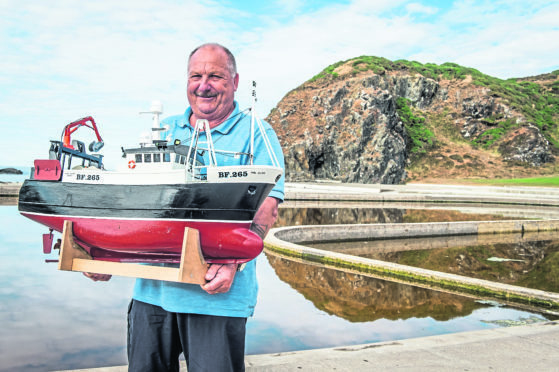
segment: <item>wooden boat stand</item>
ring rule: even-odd
[[[58,265],[58,270],[84,272],[115,275],[130,277],[161,280],[197,284],[206,284],[205,276],[208,266],[201,253],[199,234],[198,230],[190,228],[185,228],[180,265],[180,268],[154,266],[132,263],[113,262],[98,260],[94,260],[85,249],[80,246],[74,241],[71,221],[66,220],[63,227],[62,240]]]

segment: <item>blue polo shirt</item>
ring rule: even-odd
[[[201,289],[199,285],[143,279],[137,279],[133,293],[133,299],[159,306],[170,312],[191,313],[220,316],[243,317],[252,316],[256,303],[258,287],[255,268],[257,260],[253,260],[248,263],[243,271],[236,273],[232,286],[227,293],[210,295]],[[240,112],[236,101],[235,108],[226,121],[211,130],[212,139],[216,149],[223,150],[248,153],[250,148],[250,135],[251,117],[250,112]],[[189,106],[184,114],[169,117],[163,120],[160,124],[168,126],[169,130],[163,133],[163,138],[171,142],[178,138],[185,145],[189,145],[193,130],[189,123],[189,119],[192,112]],[[259,130],[255,128],[254,145],[254,165],[273,165]],[[261,121],[264,127],[280,165],[284,168],[284,160],[280,144],[272,127],[268,123]],[[236,156],[216,153],[217,165],[237,165],[246,164],[248,158],[244,156]],[[283,201],[284,197],[284,176],[282,176],[269,195]],[[200,132],[200,140],[205,142],[205,133]],[[205,164],[209,164],[207,151],[204,155]]]

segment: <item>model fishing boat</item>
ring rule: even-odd
[[[222,152],[214,147],[208,122],[203,120],[197,122],[189,144],[169,143],[159,138],[159,132],[166,129],[159,126],[159,115],[162,111],[160,105],[153,107],[153,140],[134,148],[122,149],[124,166],[118,170],[105,170],[103,163],[103,156],[95,153],[99,151],[103,143],[94,119],[87,117],[66,125],[62,140],[50,141],[49,160],[35,160],[31,178],[25,181],[20,191],[18,208],[22,215],[61,233],[65,221],[72,221],[74,240],[96,260],[128,262],[179,262],[185,227],[198,229],[204,259],[210,263],[243,263],[255,258],[263,249],[262,239],[249,229],[256,211],[282,175],[282,169],[273,151],[261,121],[255,116],[253,104],[251,114],[251,153],[227,153],[249,159],[245,165],[225,166],[216,163],[216,154]],[[253,137],[257,127],[274,166],[252,165]],[[81,127],[88,127],[96,133],[97,140],[91,143],[88,153],[84,143],[71,138],[72,134]],[[52,244],[52,234],[43,241]],[[199,135],[203,132],[207,134],[204,139]]]

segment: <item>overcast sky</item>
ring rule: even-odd
[[[559,1],[439,1],[359,0],[336,1],[302,0],[254,1],[154,0],[86,1],[0,0],[0,121],[2,128],[0,166],[32,166],[33,159],[48,157],[48,139],[59,139],[64,124],[91,114],[98,123],[106,145],[104,151],[108,167],[113,169],[119,160],[120,146],[136,145],[141,132],[148,130],[151,124],[151,116],[137,114],[148,109],[152,100],[163,101],[165,115],[182,113],[186,107],[186,61],[189,51],[203,42],[218,42],[228,46],[237,57],[240,85],[237,97],[242,108],[250,104],[250,81],[257,80],[260,116],[264,118],[284,95],[332,63],[362,55],[381,56],[392,60],[404,59],[435,63],[454,62],[500,78],[530,76],[559,69]]]

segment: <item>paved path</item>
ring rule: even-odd
[[[370,344],[274,354],[248,355],[245,362],[247,371],[430,371],[559,371],[559,322],[546,322],[538,324],[451,334]],[[127,372],[126,366],[78,370],[82,372]],[[181,371],[186,371],[183,361]]]
[[[431,201],[487,203],[525,204],[547,206],[559,206],[559,188],[541,187],[495,186],[440,185],[434,184],[376,185],[329,183],[285,183],[286,199],[293,200],[337,200],[360,201],[380,201],[384,202],[395,201]]]
[[[559,371],[559,323],[548,322],[540,324],[461,333],[355,346],[276,354],[246,356],[247,371],[424,371]]]

